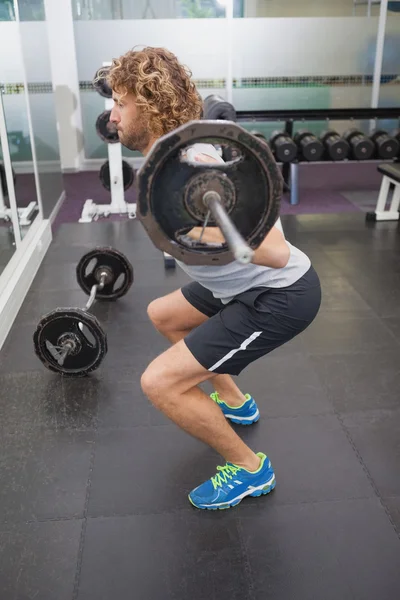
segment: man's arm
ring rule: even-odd
[[[290,257],[290,250],[282,233],[275,225],[269,232],[261,244],[254,252],[252,263],[258,265],[278,269],[286,266]],[[209,227],[204,229],[200,227],[195,227],[188,234],[193,240],[199,240],[202,233],[201,241],[205,243],[226,243],[222,233],[218,227]],[[199,162],[217,162],[214,158],[203,154],[198,154],[195,159]]]
[[[286,266],[290,257],[290,250],[283,235],[279,229],[274,226],[269,232],[259,247],[254,252],[252,263],[258,265],[278,269]],[[226,243],[222,233],[218,227],[205,228],[201,241],[204,243]],[[204,228],[199,227],[195,227],[188,234],[193,240],[199,240],[202,232]]]

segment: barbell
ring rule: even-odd
[[[76,268],[77,281],[82,290],[90,296],[84,308],[58,308],[50,312],[41,318],[33,335],[34,351],[41,362],[50,370],[66,376],[82,377],[97,369],[102,362],[108,350],[106,334],[97,318],[88,312],[96,300],[115,300],[125,295],[131,287],[134,278],[133,269],[126,256],[112,247],[98,247],[83,255]]]
[[[188,123],[163,136],[154,144],[137,173],[137,216],[156,247],[188,265],[224,265],[236,260],[245,264],[251,262],[255,249],[259,246],[278,219],[283,185],[282,175],[268,145],[234,122],[201,120]],[[187,148],[199,142],[221,145],[228,144],[237,150],[236,158],[226,163],[208,163],[192,162],[186,158]],[[192,228],[199,227],[219,227],[226,241],[220,244],[208,244],[193,239],[188,235]]]

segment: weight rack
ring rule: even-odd
[[[400,126],[400,107],[394,107],[390,108],[374,108],[312,109],[274,110],[266,111],[262,110],[258,111],[237,111],[237,123],[278,122],[284,122],[284,127],[283,131],[292,138],[295,123],[307,121],[345,121],[368,120],[389,119],[398,120]],[[285,182],[290,187],[290,205],[297,205],[299,202],[299,193],[298,189],[299,171],[299,161],[282,164],[282,172]],[[378,164],[386,161],[384,159],[371,159],[363,162],[375,163]],[[331,160],[314,161],[312,164],[326,164],[336,162]],[[340,162],[340,164],[350,164],[362,161],[350,160],[346,160]]]

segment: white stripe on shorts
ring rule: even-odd
[[[235,355],[238,351],[242,350],[246,350],[249,344],[256,339],[261,335],[262,331],[257,331],[259,332],[255,332],[248,338],[237,348],[232,350],[216,363],[211,367],[208,370],[212,372],[216,370],[220,366]]]

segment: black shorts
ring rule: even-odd
[[[262,287],[254,288],[236,296],[232,301],[225,305],[208,290],[197,282],[193,282],[183,287],[181,291],[188,302],[198,310],[210,318],[188,334],[184,340],[189,350],[201,365],[208,370],[220,374],[238,375],[246,366],[292,339],[307,328],[315,318],[319,310],[321,302],[321,290],[319,278],[312,265],[307,273],[292,285],[285,288],[270,288]]]

